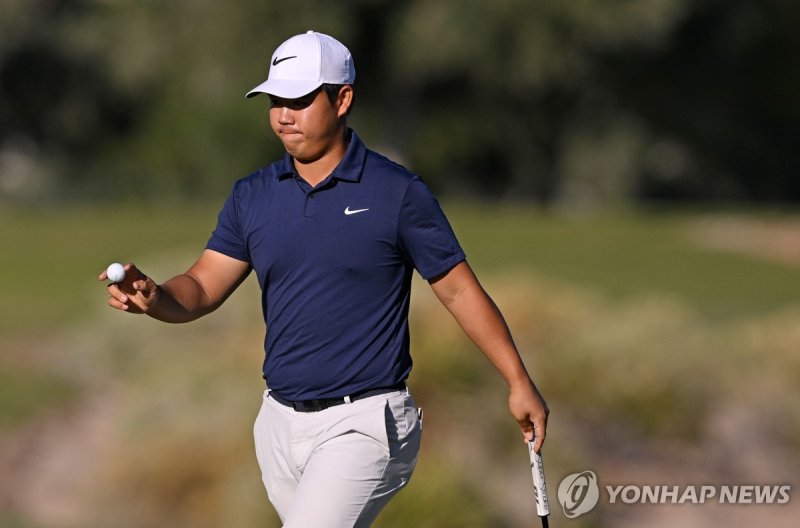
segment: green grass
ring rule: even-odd
[[[5,209],[0,214],[0,286],[4,302],[0,308],[0,336],[11,333],[48,331],[54,327],[85,318],[105,301],[103,290],[96,277],[112,261],[132,261],[146,264],[148,259],[166,252],[181,251],[200,253],[215,223],[214,207],[192,206],[170,206],[154,207],[130,205],[123,207],[83,207],[68,209]]]
[[[26,521],[22,521],[14,518],[4,516],[1,512],[0,514],[0,528],[38,528],[38,525],[34,525]]]
[[[30,418],[39,411],[53,405],[61,405],[69,401],[76,393],[75,387],[64,379],[46,372],[29,369],[22,370],[18,367],[10,367],[6,365],[0,364],[0,431],[11,427],[20,422]]]
[[[793,267],[755,257],[703,248],[691,239],[691,225],[700,215],[675,213],[665,214],[629,213],[571,217],[542,213],[529,207],[473,207],[456,206],[449,209],[451,219],[472,264],[478,270],[487,272],[519,270],[551,277],[618,299],[651,294],[672,296],[693,306],[701,315],[718,318],[747,316],[797,303],[797,293],[800,289],[800,267]]]
[[[544,213],[532,207],[453,204],[445,207],[470,261],[479,272],[531,272],[569,282],[617,299],[651,293],[673,295],[693,305],[700,313],[716,317],[748,315],[794,303],[800,287],[800,269],[756,258],[701,248],[689,238],[689,225],[696,215],[634,213],[577,217]],[[70,209],[6,210],[0,213],[0,286],[4,301],[0,307],[0,335],[50,328],[78,320],[105,300],[95,276],[113,260],[146,262],[164,253],[199,254],[215,224],[218,204],[145,206],[133,204],[122,207],[83,207]],[[186,260],[173,264],[176,272],[192,263]]]

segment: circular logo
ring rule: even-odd
[[[589,470],[578,473],[574,473],[565,477],[560,483],[558,488],[557,495],[565,516],[571,519],[579,516],[592,510],[597,504],[599,497],[599,490],[595,473]]]

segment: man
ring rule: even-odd
[[[257,456],[268,495],[286,528],[369,526],[389,499],[407,483],[416,464],[421,432],[420,416],[404,382],[411,371],[407,320],[412,272],[417,269],[468,335],[502,374],[509,387],[509,408],[525,436],[538,451],[544,440],[548,409],[526,371],[500,312],[477,281],[440,207],[420,178],[367,148],[347,125],[347,116],[353,104],[355,71],[349,50],[332,37],[311,31],[286,40],[273,54],[268,79],[246,95],[268,94],[270,126],[286,148],[285,158],[235,183],[204,252],[188,271],[159,285],[128,263],[126,280],[108,287],[111,307],[172,323],[192,321],[218,308],[253,269],[262,289],[262,304],[266,327],[263,374],[268,386],[254,429]]]

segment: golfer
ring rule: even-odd
[[[285,157],[234,184],[205,250],[191,269],[159,285],[129,263],[125,281],[108,286],[111,307],[173,323],[189,322],[217,309],[253,270],[259,282],[266,328],[263,373],[267,388],[254,428],[256,453],[268,495],[286,528],[369,526],[389,500],[409,481],[420,449],[421,418],[405,382],[411,371],[408,318],[412,274],[415,268],[468,335],[499,371],[509,386],[509,408],[527,440],[535,438],[537,452],[544,440],[548,409],[522,363],[502,315],[476,279],[440,206],[420,177],[366,147],[346,121],[355,99],[355,67],[349,50],[332,37],[311,31],[286,40],[272,55],[268,79],[246,95],[268,95],[270,125],[286,149]]]

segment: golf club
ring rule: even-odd
[[[534,496],[536,504],[537,515],[541,518],[543,528],[548,528],[549,503],[541,452],[537,454],[534,450],[535,437],[533,441],[528,442],[528,447],[530,458],[534,489]]]

